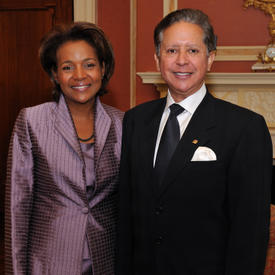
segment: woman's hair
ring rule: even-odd
[[[111,45],[109,41],[102,30],[96,25],[91,23],[85,22],[78,22],[68,25],[58,25],[50,32],[43,37],[41,43],[39,50],[39,56],[41,64],[43,68],[50,77],[54,84],[54,88],[53,95],[55,101],[59,100],[61,92],[62,92],[59,84],[54,80],[53,72],[57,72],[57,58],[56,54],[60,46],[67,42],[72,41],[83,41],[87,42],[90,46],[94,48],[98,59],[101,66],[104,66],[105,70],[104,75],[102,79],[102,84],[100,89],[96,95],[102,95],[107,92],[105,89],[106,86],[113,73],[115,64],[113,50]]]
[[[182,21],[198,25],[203,31],[204,36],[203,41],[205,44],[209,53],[216,50],[217,37],[214,33],[214,30],[211,24],[207,15],[201,11],[196,9],[180,9],[172,12],[162,19],[156,27],[154,31],[154,38],[155,50],[158,57],[160,53],[160,45],[162,41],[163,37],[163,33],[167,28],[176,23]]]

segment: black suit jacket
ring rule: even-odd
[[[272,147],[270,135],[263,117],[248,110],[215,98],[208,92],[194,114],[172,158],[162,185],[159,187],[155,184],[153,174],[153,159],[159,124],[167,99],[157,100],[140,105],[126,113],[124,120],[122,154],[120,173],[120,206],[118,232],[117,275],[191,275],[195,274],[208,275],[224,274],[228,275],[263,274],[268,238],[272,159]],[[217,161],[191,161],[193,154],[200,145],[211,148],[217,156]]]

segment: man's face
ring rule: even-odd
[[[207,48],[203,41],[203,30],[198,25],[182,21],[176,23],[164,30],[163,37],[160,47],[160,53],[158,57],[155,55],[156,64],[168,86],[171,94],[175,101],[178,102],[198,91],[203,84],[206,72],[210,69],[215,57],[215,53],[213,52],[207,54]]]

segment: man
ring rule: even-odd
[[[204,83],[206,72],[210,69],[214,59],[216,47],[216,37],[206,15],[198,10],[184,9],[173,12],[167,16],[157,25],[154,35],[156,52],[155,57],[157,65],[169,89],[167,98],[156,100],[140,105],[125,114],[120,177],[120,205],[118,229],[117,275],[123,275],[246,275],[263,274],[268,239],[272,154],[271,139],[263,117],[253,112],[213,97],[208,91]],[[174,138],[178,135],[179,142]]]

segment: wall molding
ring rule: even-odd
[[[215,61],[257,61],[259,53],[263,53],[265,46],[218,46],[217,49],[217,54],[215,58]]]
[[[178,0],[163,0],[163,17],[164,17],[171,12],[177,9],[178,7]]]
[[[206,84],[214,84],[237,85],[265,85],[265,86],[269,85],[275,87],[275,73],[207,73],[206,78]],[[154,84],[156,85],[161,84],[165,84],[165,83],[161,76],[160,72],[138,72],[137,75],[142,78],[142,83],[147,84]]]
[[[75,22],[80,21],[84,21],[94,23],[96,24],[97,22],[97,0],[74,0],[74,4],[73,2],[74,8],[74,20]]]

